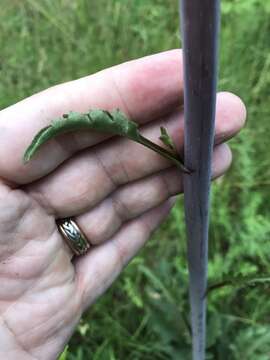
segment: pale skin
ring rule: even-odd
[[[81,79],[56,86],[24,100],[0,112],[0,329],[0,358],[25,360],[36,359],[56,359],[71,336],[82,314],[109,286],[167,216],[175,201],[175,195],[182,192],[181,174],[171,163],[150,150],[128,140],[90,132],[80,132],[62,135],[44,146],[33,160],[25,166],[22,161],[23,153],[38,130],[49,124],[51,120],[71,110],[85,112],[92,108],[112,109],[119,108],[141,125],[142,134],[159,144],[159,125],[165,126],[179,148],[183,149],[183,109],[179,106],[183,87],[181,68],[181,51],[174,50],[120,65]],[[213,178],[220,176],[229,168],[232,156],[229,147],[224,142],[233,136],[243,127],[246,116],[245,106],[237,96],[229,93],[220,93],[217,100],[216,133],[213,160]],[[84,257],[73,257],[72,253],[57,230],[55,219],[70,216],[74,218],[94,246]]]

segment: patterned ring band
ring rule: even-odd
[[[89,250],[90,246],[90,244],[86,237],[78,226],[75,222],[75,221],[70,218],[66,218],[64,219],[60,219],[56,221],[58,228],[60,232],[63,236],[69,246],[74,254],[79,256],[84,254]]]

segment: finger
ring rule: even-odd
[[[156,174],[121,187],[110,196],[92,209],[88,211],[84,214],[76,217],[76,222],[92,245],[97,245],[102,243],[112,237],[122,226],[126,222],[158,206],[173,196],[183,192],[182,179],[177,168],[172,167]],[[231,163],[232,155],[229,147],[226,143],[216,147],[213,155],[212,174],[213,179],[223,175],[229,167]]]
[[[78,258],[75,264],[77,278],[78,290],[81,294],[83,307],[84,309],[96,300],[111,284],[130,260],[144,244],[151,234],[167,216],[170,210],[175,203],[175,199],[170,199],[160,206],[133,220],[125,224],[117,235],[107,242],[100,246],[93,247],[87,255],[81,258]]]
[[[29,183],[47,174],[78,150],[91,146],[105,139],[105,136],[81,131],[60,136],[46,144],[32,161],[25,166],[22,162],[23,153],[32,140],[35,134],[42,128],[49,125],[52,119],[72,110],[85,112],[92,108],[112,109],[119,108],[125,112],[131,118],[139,123],[145,123],[171,110],[180,104],[182,91],[181,60],[181,50],[174,50],[147,57],[122,64],[81,79],[56,86],[28,98],[0,112],[0,177],[19,184]]]
[[[217,119],[222,119],[222,121],[218,122],[216,127],[215,138],[215,143],[219,144],[230,139],[231,138],[242,129],[245,125],[247,114],[246,108],[243,102],[239,97],[234,94],[227,92],[220,92],[217,97],[217,103],[216,107],[217,111]]]
[[[118,187],[129,182],[137,180],[169,167],[171,163],[154,152],[138,144],[126,139],[113,139],[105,145],[96,146],[94,151],[90,149],[85,150],[65,163],[52,174],[33,184],[28,188],[29,194],[37,199],[48,211],[58,217],[75,216],[88,210],[104,199]],[[245,114],[241,109],[242,103],[235,95],[224,93],[218,95],[216,129],[216,136],[219,140],[228,138],[239,131],[244,122]],[[142,134],[158,143],[161,124],[166,127],[180,149],[183,144],[183,113],[177,111],[164,119],[142,126]],[[228,107],[230,111],[228,116]]]

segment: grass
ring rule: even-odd
[[[230,286],[219,287],[209,294],[208,309],[208,359],[226,359],[267,360],[270,356],[270,293],[269,282],[247,283],[241,277],[262,277],[269,274],[270,255],[270,204],[270,162],[269,158],[270,110],[270,36],[270,6],[265,0],[222,0],[222,25],[219,87],[223,90],[233,91],[244,99],[248,108],[248,125],[238,138],[230,142],[234,153],[234,163],[227,176],[216,182],[212,192],[212,215],[211,219],[209,275],[210,283],[219,283],[229,279],[234,283]],[[3,0],[1,4],[0,25],[0,40],[1,44],[0,63],[1,78],[0,87],[0,109],[5,107],[35,92],[60,82],[80,77],[120,62],[179,46],[177,0],[165,3],[160,0],[98,0],[37,0],[13,1]],[[190,359],[190,338],[188,320],[187,286],[188,276],[186,268],[184,224],[181,198],[170,218],[153,237],[112,287],[84,316],[69,344],[68,350],[63,358],[70,360],[89,359],[97,360]]]

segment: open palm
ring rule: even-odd
[[[22,159],[24,151],[38,130],[49,124],[52,119],[72,110],[85,112],[92,108],[114,109],[119,108],[140,124],[142,134],[158,143],[159,127],[164,124],[181,151],[183,144],[183,112],[179,102],[182,91],[180,52],[175,50],[123,64],[82,79],[56,86],[33,96],[0,112],[0,336],[0,359],[55,359],[62,350],[75,328],[83,311],[103,293],[167,215],[174,202],[174,196],[182,191],[180,172],[169,162],[150,150],[128,140],[92,132],[76,132],[63,135],[47,143],[29,164],[23,166]],[[215,148],[213,162],[213,178],[223,174],[230,165],[231,155],[229,148],[224,142],[239,131],[245,120],[245,109],[238,97],[228,93],[218,94]],[[58,231],[55,219],[73,216],[92,244],[90,251],[83,257],[74,257]]]

